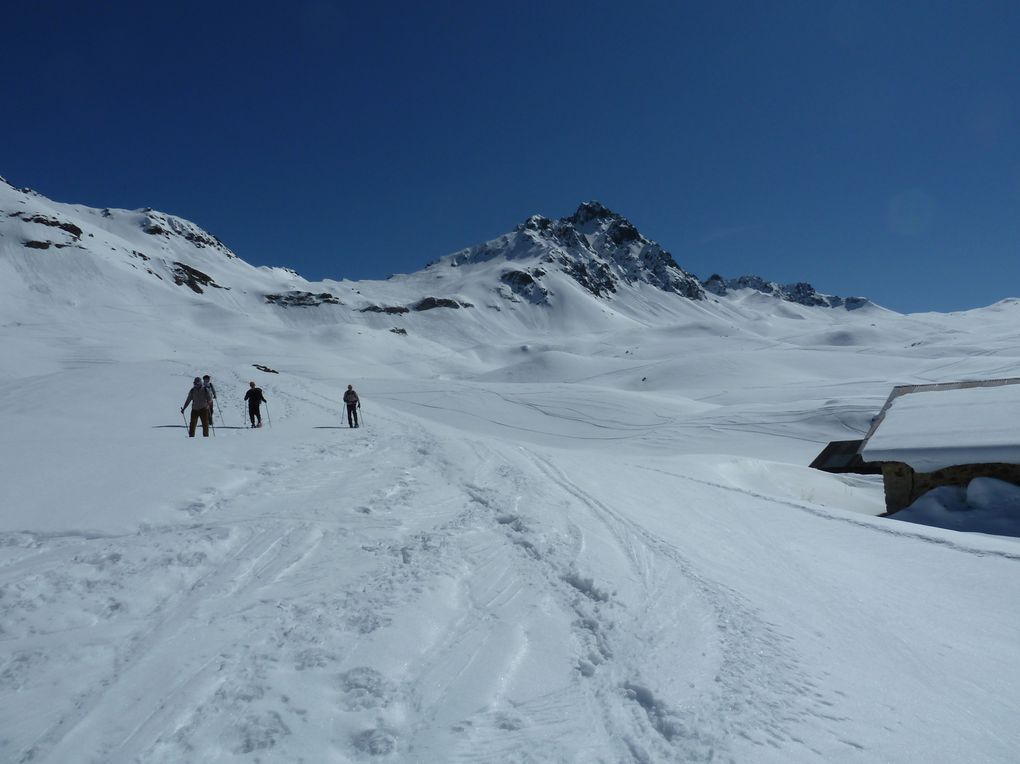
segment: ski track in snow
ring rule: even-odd
[[[521,760],[710,761],[727,758],[728,742],[745,735],[755,747],[796,743],[796,725],[823,696],[792,660],[781,636],[733,593],[698,574],[679,552],[585,491],[536,451],[469,443],[470,466],[417,425],[387,421],[363,440],[305,445],[292,461],[266,460],[229,488],[207,489],[179,509],[191,522],[119,538],[49,538],[20,534],[4,539],[5,548],[21,552],[0,570],[4,663],[0,673],[8,682],[40,684],[93,650],[104,656],[71,704],[55,703],[41,732],[14,751],[13,761],[181,761],[195,755],[191,739],[220,739],[224,754],[289,756],[310,726],[342,757],[401,756],[428,760],[430,751],[461,761]],[[689,601],[695,631],[671,635],[672,661],[694,648],[715,663],[716,674],[687,681],[679,700],[671,700],[668,669],[622,645],[670,634],[675,624],[657,621],[660,602]],[[28,586],[56,606],[76,601],[94,637],[76,652],[35,607]],[[598,538],[626,563],[636,595],[623,602],[597,577],[587,552]],[[560,622],[573,625],[551,641],[571,654],[571,668],[539,694],[512,688],[541,671],[541,649]],[[295,671],[306,676],[322,706],[302,705],[274,688]],[[119,602],[146,602],[137,592],[163,576],[178,584],[148,599],[148,612],[127,613]],[[400,448],[402,469],[389,473],[370,466],[378,452]],[[406,658],[395,665],[372,665],[375,639]],[[302,595],[302,577],[334,577],[336,587]],[[437,613],[428,633],[406,613],[422,608]],[[557,739],[593,741],[588,752],[561,747]],[[400,631],[418,632],[412,649]],[[236,642],[238,625],[251,639]]]
[[[664,756],[675,756],[677,761],[710,761],[728,758],[728,741],[744,737],[756,746],[778,746],[786,743],[803,744],[796,732],[796,725],[816,718],[827,722],[835,735],[840,719],[824,715],[815,709],[831,705],[820,681],[806,676],[786,643],[786,639],[745,604],[737,592],[709,580],[695,570],[676,547],[659,538],[583,490],[550,461],[535,454],[529,454],[547,478],[573,496],[613,533],[635,562],[640,557],[652,557],[660,564],[672,565],[676,588],[692,590],[713,617],[719,662],[711,691],[682,707],[671,706],[668,701],[655,695],[646,685],[641,666],[615,662],[614,673],[631,672],[615,679],[625,698],[647,716],[647,724],[666,744],[648,749],[648,741],[656,739],[653,735],[635,736],[632,730],[619,730],[638,761],[652,761]],[[649,679],[663,668],[654,664],[644,667]],[[684,639],[685,645],[676,652],[677,660],[694,646]],[[683,598],[678,591],[657,594],[675,600]],[[630,656],[632,663],[640,663],[640,656]],[[644,616],[655,612],[654,607],[647,607]],[[613,625],[618,631],[628,620]]]
[[[86,755],[87,761],[180,760],[190,755],[188,740],[198,729],[228,714],[237,718],[218,733],[231,753],[241,755],[280,747],[311,713],[306,709],[290,709],[284,696],[271,703],[271,671],[289,656],[295,670],[334,668],[350,650],[335,642],[337,635],[363,637],[389,625],[418,581],[445,574],[454,563],[444,560],[450,541],[480,510],[475,496],[444,496],[439,505],[467,504],[467,511],[440,525],[411,533],[400,546],[370,541],[373,524],[388,538],[394,528],[393,511],[423,507],[415,492],[412,466],[383,489],[362,485],[364,498],[348,510],[367,524],[363,551],[379,561],[324,602],[280,601],[270,596],[274,583],[331,560],[341,565],[349,544],[343,523],[323,522],[324,509],[298,502],[295,495],[315,493],[316,481],[308,473],[322,471],[325,460],[369,455],[363,446],[311,449],[299,463],[266,462],[256,469],[257,480],[233,494],[210,489],[180,508],[188,516],[209,523],[164,529],[151,528],[124,539],[51,539],[25,534],[4,538],[6,547],[22,550],[21,558],[1,568],[5,663],[1,675],[14,682],[63,668],[79,656],[67,653],[62,632],[47,631],[53,624],[30,622],[35,605],[26,588],[39,585],[53,605],[85,595],[84,609],[95,625],[108,624],[108,634],[97,638],[108,658],[67,709],[58,706],[46,728],[16,754],[16,761],[59,761]],[[341,706],[361,713],[399,705],[392,683],[371,667],[353,667],[340,674]],[[188,570],[187,585],[152,603],[152,611],[127,617],[119,602],[138,600],[135,593],[121,590],[178,567]],[[383,724],[334,743],[349,754],[379,755],[400,747],[396,726]],[[242,620],[255,626],[252,644],[231,644],[229,630],[217,626],[221,620]],[[254,503],[273,508],[284,501],[301,510],[296,516],[242,511]],[[412,446],[419,465],[436,445],[425,439]],[[436,661],[463,641],[455,631]],[[155,710],[145,700],[153,687],[162,687]],[[512,730],[516,723],[496,713],[493,724]],[[354,470],[346,470],[343,483],[349,490]],[[54,651],[46,650],[47,636],[55,634]],[[470,621],[460,629],[466,634],[479,627]],[[24,625],[19,639],[12,634],[15,625]],[[108,590],[120,592],[122,601],[104,593]]]
[[[59,606],[84,595],[84,611],[97,625],[107,621],[113,625],[106,648],[112,651],[103,673],[86,684],[91,688],[74,698],[72,709],[60,711],[50,725],[17,755],[17,761],[65,761],[82,754],[79,727],[110,725],[123,742],[112,748],[108,741],[92,753],[93,760],[129,760],[144,748],[144,732],[158,727],[156,717],[176,714],[180,709],[170,700],[184,688],[200,685],[212,662],[223,661],[232,648],[228,644],[218,651],[215,639],[205,643],[188,659],[186,669],[179,664],[180,653],[190,653],[189,631],[198,625],[206,636],[221,607],[249,597],[291,571],[316,550],[325,537],[337,533],[291,517],[265,515],[228,524],[142,530],[137,537],[65,543],[23,534],[4,540],[7,547],[27,547],[24,558],[0,568],[0,605],[4,626],[0,641],[9,657],[0,674],[11,680],[24,663],[44,664],[52,657],[37,648],[47,643],[48,625],[30,622],[35,605],[28,596],[28,587],[39,585],[48,604]],[[144,587],[152,578],[175,573],[178,568],[197,575],[180,576],[181,589],[152,604],[152,611],[133,615],[134,627],[123,614],[122,602],[140,599],[128,586]],[[246,490],[229,497],[213,490],[180,509],[191,517],[222,514],[266,495],[257,481]],[[142,715],[140,702],[152,687],[168,681],[172,689],[155,713]],[[268,461],[257,470],[257,477],[268,480],[284,470],[285,465]],[[302,487],[298,477],[271,483],[272,494]],[[336,456],[329,449],[313,454],[319,467],[324,455]],[[25,625],[19,639],[12,634],[14,624]],[[194,671],[193,677],[172,681],[183,672]],[[105,718],[111,710],[117,720]]]

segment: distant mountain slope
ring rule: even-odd
[[[592,201],[558,222],[534,216],[503,237],[454,253],[416,272],[379,280],[310,282],[288,268],[251,266],[211,233],[182,218],[152,210],[100,209],[56,202],[4,182],[0,184],[0,340],[8,363],[0,366],[0,381],[42,376],[64,369],[93,369],[98,364],[166,362],[169,358],[207,368],[206,357],[230,358],[283,370],[330,363],[337,374],[410,375],[512,382],[610,380],[628,390],[688,395],[707,400],[735,394],[763,375],[796,383],[838,357],[848,377],[890,378],[888,372],[872,372],[858,352],[875,348],[897,360],[896,381],[911,382],[915,359],[951,357],[960,335],[980,326],[990,375],[1016,375],[1010,361],[996,358],[1015,345],[1016,304],[1005,302],[964,316],[933,314],[903,316],[865,301],[858,308],[808,289],[783,289],[761,279],[711,280],[707,289],[621,216]]]
[[[680,266],[668,251],[639,232],[627,219],[596,201],[582,203],[572,215],[554,220],[535,214],[506,235],[446,256],[419,271],[377,281],[308,281],[288,268],[256,267],[244,261],[217,237],[186,219],[149,209],[100,209],[53,201],[29,189],[19,189],[0,179],[0,272],[3,297],[0,316],[10,319],[29,304],[42,305],[71,325],[98,311],[133,311],[142,318],[174,316],[176,321],[200,321],[200,312],[213,306],[236,315],[238,320],[313,326],[352,325],[404,335],[436,336],[437,332],[475,343],[487,337],[531,335],[534,331],[604,331],[697,322],[711,332],[728,333],[734,319],[748,324],[748,331],[757,332],[754,315],[786,316],[791,302],[803,308],[858,307],[871,303],[820,295],[805,283],[785,288],[755,277],[727,281],[715,276],[704,284]],[[745,288],[756,290],[766,302],[752,305],[744,300]],[[140,305],[159,306],[152,314],[140,310]]]
[[[229,274],[249,273],[256,270],[241,260],[221,241],[190,221],[148,208],[136,210],[102,209],[54,202],[29,189],[16,189],[4,180],[0,185],[0,240],[5,262],[21,279],[31,281],[30,289],[40,293],[61,293],[70,285],[79,293],[91,278],[109,279],[126,272],[138,277],[135,286],[145,292],[147,285],[170,285],[199,294],[218,289],[231,290]]]

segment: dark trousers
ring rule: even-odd
[[[210,413],[209,408],[196,409],[192,406],[189,433],[189,437],[195,437],[196,431],[196,426],[199,420],[201,420],[203,433],[203,436],[209,437]]]
[[[347,416],[349,427],[354,427],[358,426],[357,404],[347,404]]]
[[[256,406],[249,405],[248,412],[252,427],[256,426],[256,422],[261,426],[261,421],[260,406],[256,405]]]

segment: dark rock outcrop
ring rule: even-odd
[[[540,281],[546,275],[546,271],[541,268],[533,268],[529,270],[513,270],[504,272],[500,277],[500,281],[508,287],[512,294],[534,304],[547,304],[550,292]]]
[[[296,290],[281,294],[268,294],[264,295],[266,302],[284,307],[316,307],[323,304],[342,305],[340,299],[329,293],[325,292],[317,294]]]
[[[460,302],[456,300],[448,298],[425,297],[410,307],[412,310],[420,312],[440,308],[450,308],[454,309],[465,308],[472,308],[473,304],[465,302]]]
[[[847,310],[856,310],[870,303],[868,299],[860,297],[841,297],[819,293],[812,285],[806,282],[799,282],[782,286],[776,282],[767,281],[757,275],[747,275],[727,280],[718,274],[714,274],[703,282],[704,290],[722,297],[731,291],[748,288],[790,302],[811,307],[823,307],[834,308],[843,307]]]
[[[382,313],[394,315],[404,314],[410,312],[409,308],[402,306],[387,306],[369,305],[369,306],[359,309],[359,312],[365,312]]]
[[[9,217],[18,218],[24,221],[57,228],[71,234],[76,240],[81,238],[83,232],[81,228],[74,224],[39,214],[28,216],[19,210],[15,212],[9,213]]]
[[[186,285],[198,294],[204,293],[203,286],[219,289],[224,289],[221,285],[215,283],[212,277],[188,265],[176,261],[173,263],[172,274],[176,285]]]
[[[560,261],[564,271],[571,276],[582,286],[597,297],[607,296],[617,290],[617,282],[608,264],[604,262],[588,262],[580,261],[564,256]]]

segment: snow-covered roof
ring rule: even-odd
[[[987,381],[899,387],[894,390],[860,451],[865,461],[893,461],[906,463],[918,472],[929,472],[954,465],[993,463],[1020,463],[1020,378]]]

